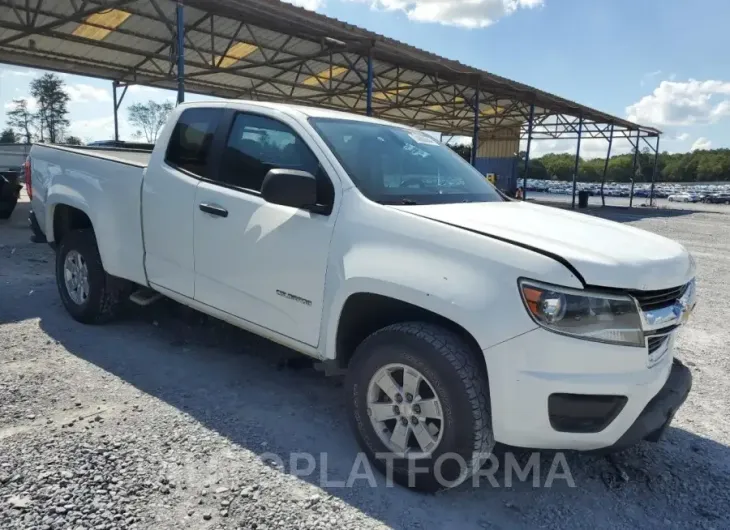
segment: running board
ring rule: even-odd
[[[141,306],[148,306],[162,298],[162,295],[159,293],[150,289],[144,289],[144,288],[135,292],[131,295],[129,299],[134,303]]]

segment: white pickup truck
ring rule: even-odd
[[[427,490],[458,484],[474,473],[496,442],[527,448],[591,450],[618,450],[646,439],[657,440],[691,389],[691,373],[674,356],[675,335],[695,305],[695,261],[681,244],[635,228],[568,211],[506,199],[461,157],[423,132],[363,116],[281,104],[236,101],[181,105],[173,112],[152,152],[36,145],[29,154],[30,194],[38,223],[56,251],[57,283],[64,305],[75,319],[86,324],[108,321],[127,297],[142,303],[156,292],[317,359],[331,372],[346,372],[346,400],[356,437],[368,457],[400,483]]]

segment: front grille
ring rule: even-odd
[[[682,286],[668,289],[649,291],[629,291],[630,295],[637,299],[643,311],[648,311],[674,304],[683,295],[689,283]]]
[[[651,354],[655,352],[662,347],[664,343],[668,340],[668,336],[664,335],[665,336],[653,336],[648,338],[647,343],[649,354]]]

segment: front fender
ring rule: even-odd
[[[461,261],[443,256],[425,256],[417,250],[382,248],[377,252],[372,247],[353,250],[345,256],[338,271],[339,281],[328,283],[339,285],[332,296],[328,314],[325,319],[324,356],[329,359],[336,359],[336,344],[339,319],[345,304],[350,296],[361,293],[375,294],[405,302],[437,314],[458,324],[473,336],[482,349],[531,330],[537,327],[527,314],[518,293],[516,280],[491,276],[485,270],[466,260]]]
[[[519,293],[517,281],[523,277],[579,288],[582,284],[563,264],[549,257],[523,247],[410,214],[391,207],[370,202],[353,192],[345,194],[333,236],[325,282],[325,295],[319,344],[322,356],[330,360],[337,357],[337,335],[340,316],[348,298],[356,293],[369,293],[397,299],[435,313],[459,325],[472,335],[483,350],[538,327],[529,316]]]

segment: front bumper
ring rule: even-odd
[[[674,337],[670,336],[659,356],[655,355],[650,359],[647,349],[603,344],[561,336],[539,328],[484,351],[489,377],[494,435],[497,441],[511,446],[539,449],[594,451],[623,449],[644,439],[657,439],[685,399],[691,386],[691,374],[686,367],[673,359]],[[578,432],[559,430],[549,406],[550,397],[557,394],[580,396],[608,396],[623,397],[622,404],[609,414],[603,409],[608,421],[595,428],[586,428]]]
[[[648,440],[654,442],[658,441],[671,422],[676,412],[685,401],[691,389],[692,383],[692,375],[690,370],[678,360],[674,359],[668,379],[660,391],[647,405],[637,419],[625,434],[614,444],[604,449],[608,451],[618,451],[630,447],[643,440]]]

